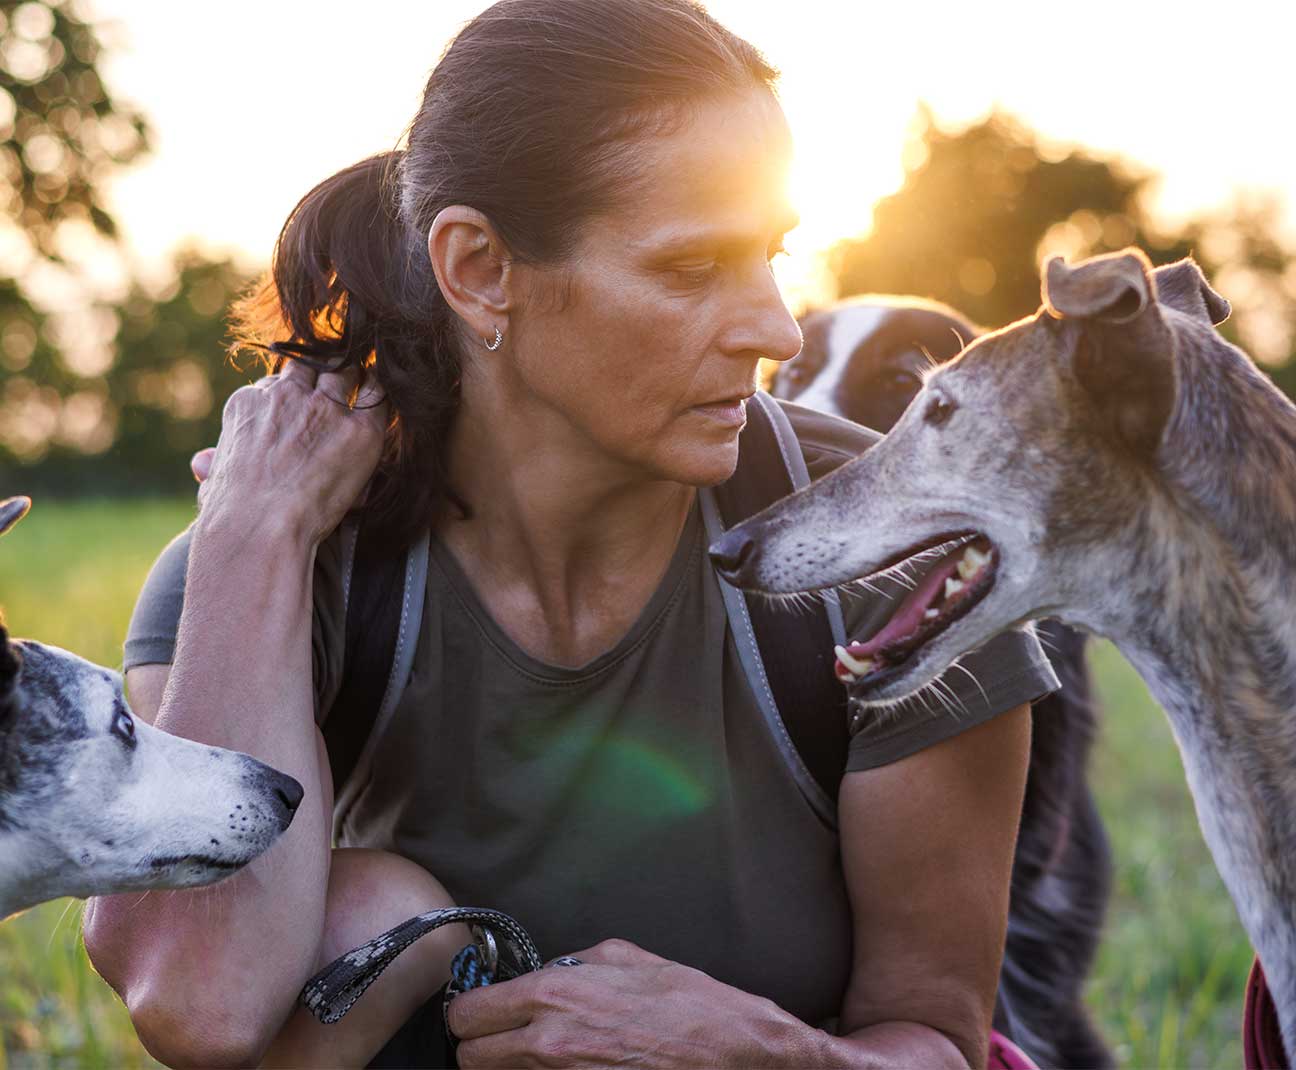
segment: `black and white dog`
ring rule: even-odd
[[[1034,705],[1030,770],[1014,865],[1009,923],[996,1024],[1042,1065],[1068,1067],[1113,1066],[1114,1059],[1089,1020],[1082,1003],[1083,990],[1098,944],[1111,885],[1111,863],[1107,839],[1087,781],[1087,763],[1096,729],[1096,712],[1084,656],[1085,636],[1069,627],[1047,620],[1036,628],[1062,683],[1062,690]],[[915,298],[874,295],[852,299],[808,314],[802,319],[803,352],[782,366],[771,389],[774,396],[847,418],[886,434],[921,388],[924,371],[950,359],[983,332],[958,312],[942,304]]]
[[[0,920],[47,899],[199,885],[220,880],[259,856],[289,826],[303,793],[300,783],[246,755],[176,737],[134,719],[123,696],[121,676],[66,651],[30,640],[11,640],[0,623]],[[26,497],[0,500],[0,535],[17,522],[31,505]]]

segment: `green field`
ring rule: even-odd
[[[1105,942],[1089,992],[1089,1003],[1124,1065],[1135,1067],[1239,1067],[1241,995],[1252,954],[1203,845],[1167,724],[1136,676],[1109,645],[1097,645],[1093,659],[1104,707],[1104,731],[1095,765],[1095,779],[1117,862],[1117,884]],[[134,597],[155,554],[193,516],[191,501],[142,503],[42,503],[0,546],[0,602],[14,631],[66,647],[105,664],[120,666],[120,648]],[[127,1016],[112,992],[89,970],[79,938],[79,904],[66,901],[46,905],[0,927],[0,1067],[113,1067],[153,1065],[134,1039]]]

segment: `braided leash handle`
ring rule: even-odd
[[[504,980],[542,968],[543,963],[533,942],[519,923],[504,912],[475,908],[444,908],[423,913],[407,920],[335,960],[312,978],[303,989],[299,1000],[321,1023],[330,1024],[342,1019],[360,996],[407,947],[426,934],[444,925],[461,922],[474,926],[476,945],[490,952],[478,951],[477,958],[486,955],[487,961],[484,966],[479,962],[472,976],[472,987],[497,980]],[[573,964],[575,959],[560,964]]]

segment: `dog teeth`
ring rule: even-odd
[[[836,645],[834,649],[837,657],[841,664],[857,676],[865,675],[873,669],[874,659],[866,657],[861,659],[850,654],[844,646]]]
[[[939,615],[939,610],[932,608],[925,611],[924,616],[925,619],[930,620],[937,618]]]
[[[957,580],[952,578],[946,578],[944,592],[944,597],[947,599],[956,594],[964,589],[965,585],[961,580]]]
[[[970,581],[991,559],[991,554],[979,552],[974,546],[970,545],[965,548],[964,552],[957,565],[957,572],[964,581]]]

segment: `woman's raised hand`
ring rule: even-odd
[[[197,453],[190,464],[201,484],[197,499],[204,524],[224,525],[247,534],[272,529],[292,536],[313,547],[322,541],[363,494],[381,456],[389,409],[372,375],[352,405],[346,403],[358,381],[357,368],[319,373],[293,359],[284,370],[236,390],[225,404],[217,447]]]

